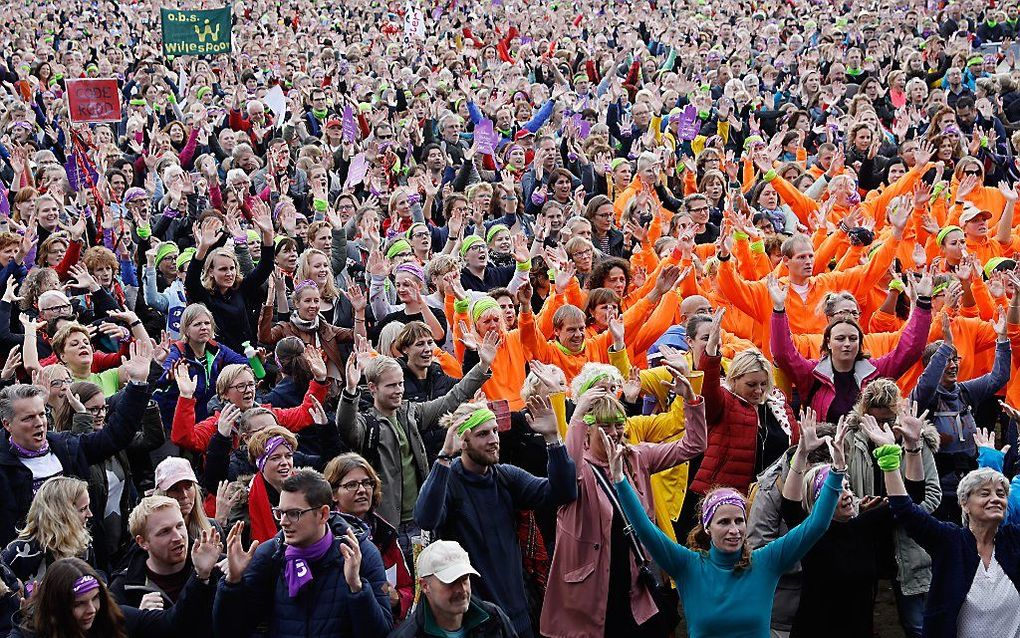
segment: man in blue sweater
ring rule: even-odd
[[[533,429],[544,436],[548,449],[548,479],[536,477],[515,466],[500,464],[498,428],[494,414],[482,403],[465,403],[446,419],[447,433],[443,448],[420,492],[414,511],[415,520],[423,529],[432,530],[442,539],[459,541],[482,577],[473,583],[480,597],[495,604],[506,612],[521,638],[534,636],[524,584],[522,558],[517,533],[517,511],[563,505],[576,499],[576,469],[559,437],[556,418],[547,405],[532,403],[528,408],[539,416],[529,420]]]

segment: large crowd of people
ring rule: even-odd
[[[218,55],[164,55],[158,2],[44,0],[5,5],[0,53],[0,637],[95,637],[546,638],[634,637],[873,638],[880,591],[890,591],[902,637],[1020,638],[1020,218],[1020,4],[955,0],[849,0],[845,2],[418,0],[236,0],[229,8],[232,50]],[[104,110],[70,108],[80,79],[112,79]],[[77,121],[120,105],[119,121]],[[185,0],[178,11],[217,8]]]

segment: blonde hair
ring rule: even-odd
[[[160,510],[168,508],[175,508],[180,511],[179,503],[174,499],[167,496],[158,495],[144,497],[131,512],[128,518],[128,528],[133,537],[140,537],[145,538],[147,520],[150,515]],[[196,502],[194,508],[197,509],[201,507],[201,502]]]
[[[51,345],[53,352],[57,354],[58,358],[62,363],[62,356],[66,343],[74,333],[79,333],[83,335],[91,342],[91,336],[86,328],[82,324],[75,322],[71,322],[62,326],[56,333],[51,341]]]
[[[203,510],[202,495],[201,489],[197,483],[191,481],[191,487],[194,491],[193,505],[189,514],[185,517],[185,521],[190,538],[198,538],[202,531],[210,532],[213,528],[207,516]],[[165,491],[155,488],[152,495],[159,496],[166,496],[170,498]]]
[[[754,348],[749,348],[736,354],[731,361],[726,376],[727,385],[732,389],[732,383],[744,375],[759,372],[765,372],[767,376],[767,387],[763,395],[768,396],[774,388],[774,377],[772,364],[767,360],[761,352]]]
[[[270,439],[277,436],[282,437],[290,447],[292,451],[296,451],[298,446],[297,440],[294,434],[282,426],[277,425],[273,425],[264,428],[252,434],[247,443],[247,447],[249,459],[253,464],[265,452],[266,446]]]
[[[864,387],[854,409],[858,416],[863,416],[870,410],[874,408],[885,408],[896,411],[902,399],[901,391],[894,380],[887,378],[877,378]]]
[[[221,397],[225,395],[230,387],[242,373],[247,372],[252,375],[254,381],[254,374],[250,366],[246,364],[228,364],[222,368],[216,382],[216,394]]]
[[[575,402],[583,394],[582,389],[587,385],[593,385],[596,378],[602,376],[620,385],[624,384],[624,378],[616,367],[612,365],[592,362],[587,362],[571,382],[571,392]],[[587,390],[592,389],[588,386]]]
[[[336,300],[340,295],[339,291],[334,279],[329,256],[324,252],[315,248],[307,248],[301,255],[296,268],[294,278],[296,283],[312,277],[305,271],[309,268],[309,260],[312,255],[321,255],[326,261],[327,265],[330,269],[330,276],[326,280],[323,285],[319,287],[319,292],[322,298],[328,300]]]
[[[385,325],[380,332],[378,338],[378,343],[377,352],[381,355],[392,356],[392,345],[406,325],[398,321],[393,321]]]
[[[535,372],[531,370],[526,378],[520,393],[521,398],[525,401],[534,396],[539,395],[545,384]],[[564,372],[558,366],[550,365],[546,367],[553,369],[558,377],[565,383],[566,379]],[[555,389],[549,389],[552,391],[558,391]]]
[[[376,383],[381,375],[387,370],[394,369],[403,372],[400,364],[392,357],[381,354],[369,361],[365,368],[365,380],[369,383]]]
[[[56,559],[82,556],[87,550],[92,540],[87,527],[81,524],[75,506],[76,500],[88,495],[88,484],[80,479],[65,477],[53,477],[44,482],[32,500],[26,519],[26,524],[17,537],[24,540],[34,540]]]
[[[218,333],[215,318],[211,312],[204,304],[195,302],[187,305],[181,315],[179,323],[179,330],[182,339],[187,340],[186,332],[191,325],[201,317],[205,316],[209,318],[211,325],[211,332],[214,336]]]
[[[587,416],[593,417],[594,421],[591,426],[596,427],[602,424],[607,424],[619,422],[626,424],[626,410],[620,401],[614,395],[605,395],[594,400],[589,411]]]
[[[223,257],[231,260],[234,264],[236,271],[236,276],[231,289],[237,289],[240,285],[243,277],[240,268],[236,255],[232,249],[224,247],[220,247],[213,250],[208,254],[202,266],[201,281],[202,285],[206,290],[213,291],[215,286],[212,270],[214,266],[214,260],[218,257]]]

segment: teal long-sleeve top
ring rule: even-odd
[[[740,552],[722,552],[713,546],[707,555],[689,549],[672,541],[649,520],[631,485],[625,479],[616,485],[621,504],[642,543],[653,558],[676,582],[691,638],[769,638],[772,604],[779,578],[807,553],[824,534],[832,519],[842,487],[843,475],[830,471],[813,511],[803,522],[778,539],[752,552],[750,569],[733,570],[740,557]]]

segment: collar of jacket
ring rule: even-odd
[[[877,369],[869,359],[861,359],[856,361],[853,370],[855,379],[859,387],[862,387],[863,381],[876,371]],[[815,376],[826,381],[833,385],[835,372],[831,360],[831,356],[826,356],[819,361],[814,370]]]
[[[465,613],[462,619],[461,629],[465,635],[469,635],[469,632],[476,627],[489,620],[490,616],[477,602],[473,595],[469,604],[469,608]],[[431,612],[430,606],[427,603],[423,605],[423,612],[425,616],[424,630],[427,635],[444,638],[449,634],[436,624],[434,617]]]

